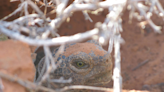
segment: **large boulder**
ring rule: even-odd
[[[12,40],[8,40],[6,41],[1,41],[0,44],[0,72],[4,72],[3,73],[18,77],[24,80],[33,81],[35,76],[35,67],[31,58],[31,52],[28,45],[24,43],[17,41]],[[3,92],[27,92],[26,88],[16,83],[8,81],[9,80],[2,79],[2,83],[4,87],[3,90]]]

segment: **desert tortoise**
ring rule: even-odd
[[[85,85],[96,86],[100,86],[107,83],[111,80],[112,74],[112,62],[110,54],[102,48],[102,46],[97,43],[97,42],[93,40],[90,40],[84,43],[78,43],[68,44],[65,46],[64,53],[59,56],[56,63],[60,60],[62,61],[55,71],[50,74],[50,78],[53,79],[59,79],[60,77],[64,77],[64,79],[67,79],[72,78],[72,82],[70,83],[51,83],[49,86],[54,89],[57,88],[61,88],[65,86],[72,85]],[[44,60],[44,56],[43,58],[38,65],[38,69],[41,70],[43,65]],[[52,53],[54,57],[58,49],[59,48],[57,48],[52,52]],[[44,86],[48,85],[49,82],[45,81]]]

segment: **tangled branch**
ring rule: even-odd
[[[3,33],[11,38],[27,43],[30,45],[39,46],[43,46],[46,55],[45,62],[47,66],[43,70],[45,73],[41,79],[39,76],[39,81],[36,83],[41,84],[45,79],[49,79],[49,73],[53,70],[55,70],[57,66],[52,62],[57,60],[58,56],[54,57],[57,59],[53,59],[50,50],[50,46],[57,46],[61,45],[64,46],[64,44],[77,42],[82,41],[88,38],[93,38],[99,41],[99,43],[104,44],[109,43],[108,52],[112,52],[113,46],[115,50],[115,65],[113,74],[114,84],[114,92],[121,92],[122,81],[121,74],[121,69],[120,62],[121,64],[120,48],[120,44],[124,41],[121,37],[122,27],[122,21],[121,16],[126,8],[130,9],[130,14],[129,19],[136,18],[140,21],[143,19],[146,21],[146,24],[141,23],[141,27],[144,29],[147,23],[153,28],[155,32],[160,33],[161,27],[156,25],[151,19],[152,14],[156,14],[160,16],[164,19],[164,11],[161,5],[158,0],[107,0],[103,1],[99,0],[75,0],[68,6],[68,0],[50,0],[49,2],[46,0],[41,1],[37,0],[34,2],[30,0],[20,0],[22,1],[20,5],[14,12],[0,20],[0,32]],[[103,23],[96,23],[95,28],[86,32],[77,34],[70,36],[64,36],[60,37],[60,36],[57,32],[57,30],[66,19],[70,17],[73,12],[78,11],[83,11],[84,17],[92,22],[93,20],[88,16],[88,11],[95,11],[102,10],[107,8],[109,12],[106,17]],[[24,11],[24,16],[9,22],[5,21],[8,18],[21,11]],[[70,86],[59,91],[64,91],[69,89],[82,88],[78,86]],[[47,15],[56,13],[56,19],[50,19]],[[29,5],[36,13],[29,13],[28,9]],[[99,89],[99,88],[83,86],[84,89]],[[47,14],[47,7],[51,7],[52,11]],[[45,6],[44,12],[39,9],[43,6]],[[39,4],[41,6],[36,6],[35,2]],[[22,32],[28,34],[23,36]],[[31,84],[35,87],[39,85]],[[42,89],[47,90],[46,87]],[[60,78],[59,80],[65,80]],[[0,77],[3,77],[2,74]],[[49,37],[51,34],[51,38]],[[62,51],[58,53],[62,53]],[[42,73],[42,69],[40,73]],[[1,85],[0,89],[2,89]],[[104,91],[104,89],[101,90]],[[54,90],[49,90],[52,91]]]

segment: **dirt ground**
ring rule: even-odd
[[[122,60],[121,62],[123,82],[123,89],[147,90],[148,90],[152,92],[164,92],[164,40],[164,31],[163,27],[164,24],[163,19],[157,16],[153,16],[152,18],[157,25],[162,27],[162,33],[160,34],[155,33],[151,27],[148,24],[144,30],[141,29],[138,24],[139,22],[133,18],[132,23],[129,23],[129,12],[127,9],[122,16],[123,22],[123,28],[122,37],[125,41],[125,43],[121,45],[121,56]],[[99,21],[103,22],[106,15],[107,11],[104,11],[98,15],[94,15],[90,14],[90,18],[91,17],[93,21],[92,23],[85,19],[82,13],[81,12],[77,12],[72,15],[70,19],[70,22],[66,22],[62,24],[62,26],[58,29],[60,35],[72,35],[76,33],[83,32],[84,32],[93,28],[94,28],[94,24]],[[3,0],[4,2],[0,4],[0,18],[2,18],[6,15],[13,11],[17,6],[19,2],[9,3],[9,0]],[[164,8],[164,2],[163,0],[159,0],[161,3]],[[111,87],[112,87],[112,81],[106,86]],[[13,17],[8,20],[12,20],[15,18],[19,16],[17,15]],[[145,63],[139,67],[136,67],[142,63]],[[103,47],[107,50],[107,45]]]

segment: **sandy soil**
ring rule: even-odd
[[[132,23],[129,23],[129,19],[128,18],[129,12],[126,10],[122,16],[123,20],[123,28],[122,37],[125,41],[125,42],[121,47],[121,51],[122,61],[121,65],[122,69],[123,85],[123,89],[129,89],[144,90],[148,90],[152,92],[164,92],[164,40],[164,31],[162,27],[162,33],[160,34],[155,33],[150,26],[147,25],[145,29],[143,31],[138,25],[138,21],[134,19],[133,21],[132,19]],[[70,22],[66,22],[62,24],[62,26],[58,29],[60,35],[72,35],[76,33],[83,32],[91,29],[94,28],[94,24],[99,21],[103,22],[106,15],[107,11],[103,11],[103,12],[97,15],[94,15],[90,14],[91,17],[93,21],[92,23],[85,19],[82,13],[81,12],[77,12],[72,15],[70,19]],[[8,14],[15,9],[17,4],[18,6],[18,2],[12,4],[8,2],[10,0],[2,0],[6,2],[2,2],[5,4],[0,4],[1,7],[0,12],[1,13],[0,18],[1,18]],[[159,26],[163,27],[164,23],[161,18],[157,16],[153,16],[152,18],[155,22]],[[137,68],[135,67],[144,62],[146,63]],[[112,87],[112,81],[106,86],[111,87]],[[164,6],[164,2],[163,0],[159,0],[163,6]],[[13,18],[18,17],[18,15],[15,16],[9,19],[10,20],[15,19]],[[107,50],[107,45],[103,47]],[[11,9],[12,6],[12,11]]]

